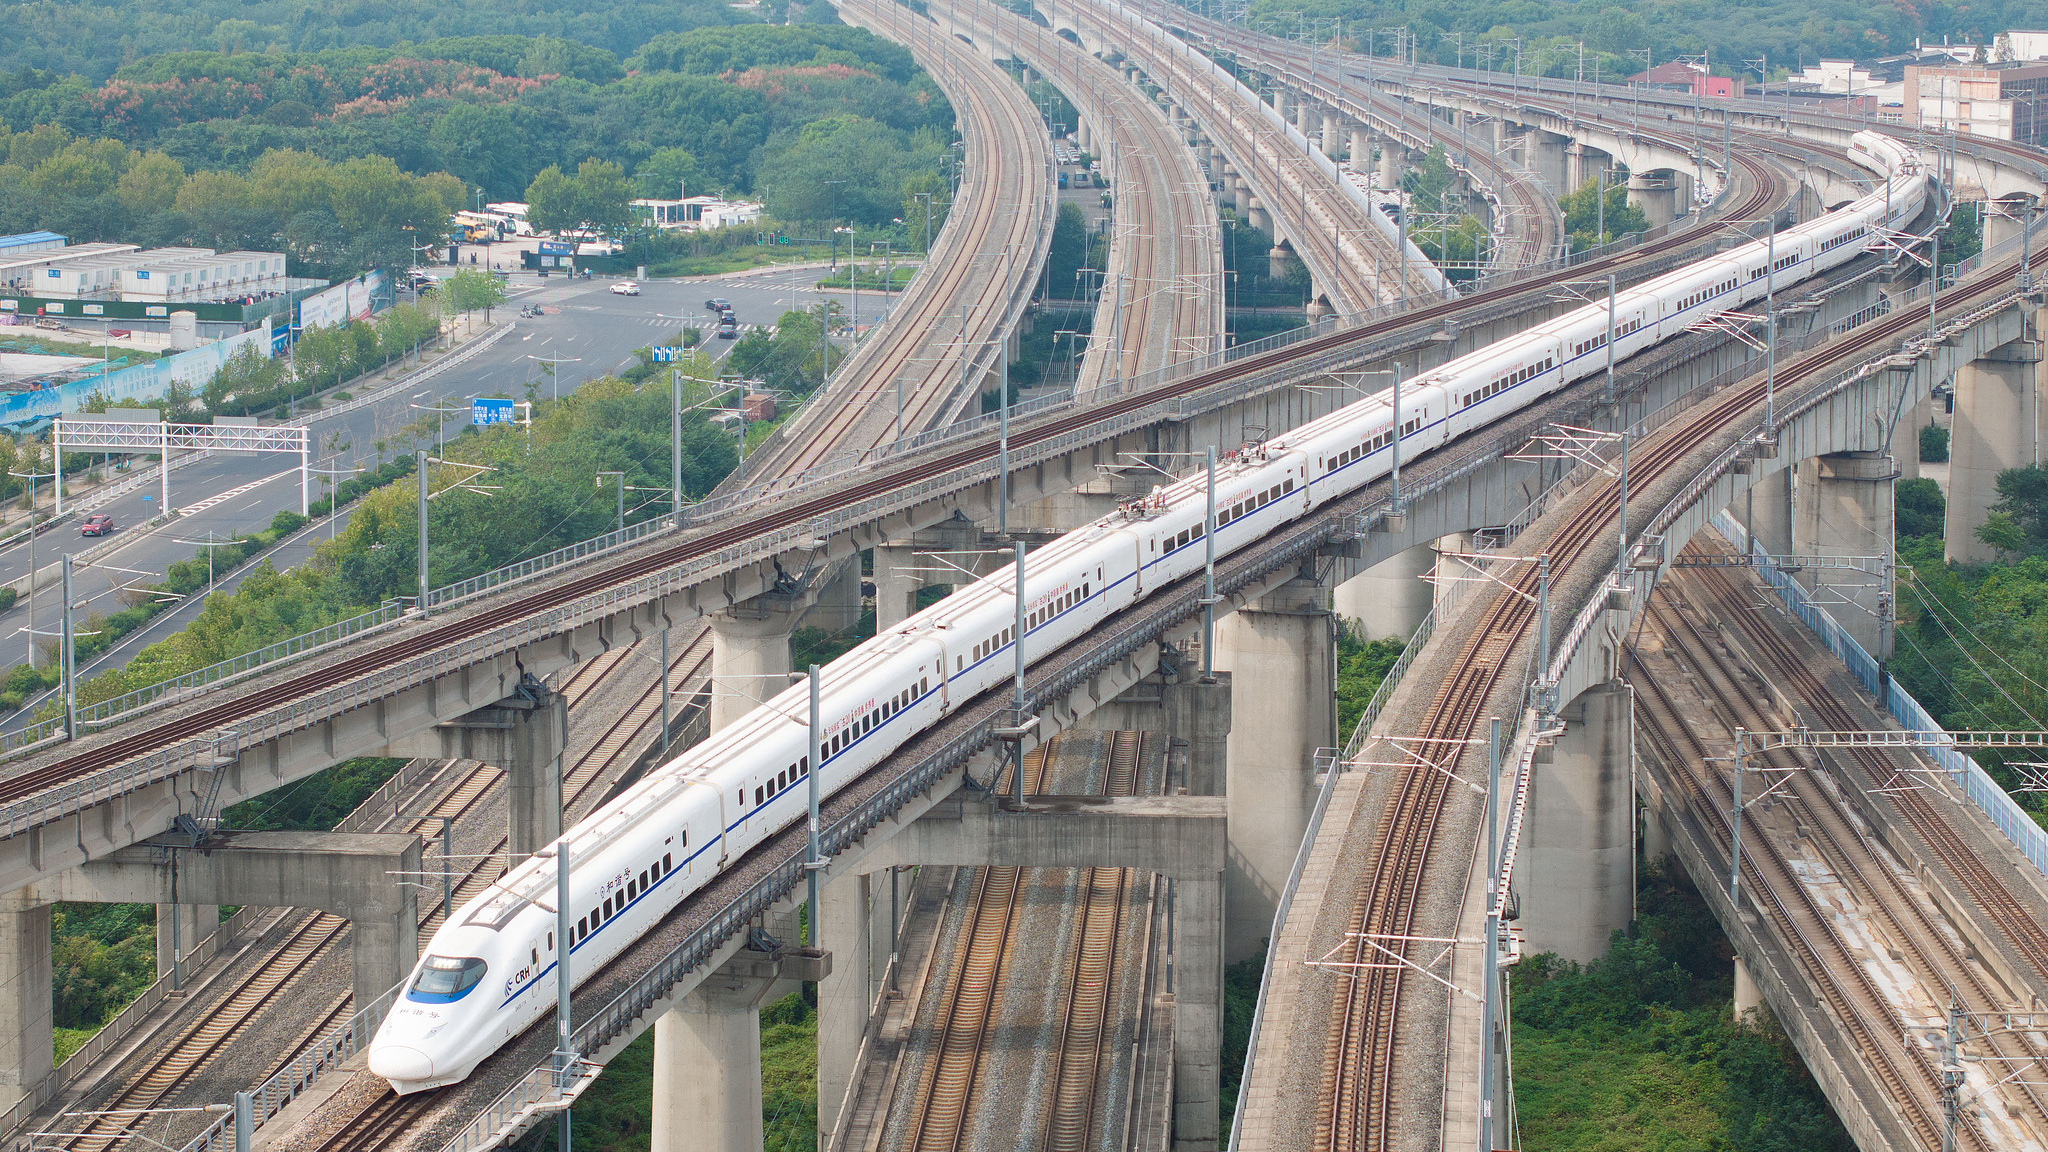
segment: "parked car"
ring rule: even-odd
[[[81,525],[81,536],[103,536],[111,533],[115,530],[116,526],[111,516],[104,514],[96,514],[86,518]]]
[[[734,309],[730,301],[722,298],[714,298],[705,300],[705,308],[720,313],[729,313]]]
[[[610,291],[614,294],[630,296],[640,296],[640,289],[636,282],[630,281],[620,281],[613,283],[610,287]]]

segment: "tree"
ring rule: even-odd
[[[482,308],[486,310],[486,323],[489,317],[489,308],[503,304],[507,298],[506,286],[489,272],[481,269],[464,268],[443,279],[440,292],[450,308],[466,313]]]
[[[178,192],[186,177],[185,170],[179,162],[161,152],[150,152],[137,159],[120,177],[116,184],[115,193],[122,207],[133,217],[141,217],[169,210],[175,205]]]
[[[681,198],[692,193],[701,194],[706,190],[699,182],[696,159],[692,153],[681,147],[658,148],[637,166],[634,179],[640,196],[647,198]]]
[[[1640,208],[1627,204],[1626,183],[1609,179],[1606,189],[1604,219],[1600,201],[1598,177],[1559,199],[1567,229],[1574,251],[1587,249],[1627,233],[1648,230],[1647,218]],[[1599,231],[1604,223],[1605,232]]]
[[[1987,513],[1986,521],[1975,530],[1978,538],[2000,554],[2001,559],[2024,552],[2027,544],[2027,535],[2013,516],[2008,513],[1994,510]]]
[[[538,231],[556,233],[576,228],[581,222],[577,183],[555,165],[551,165],[536,175],[526,190],[525,199],[528,205],[527,221]]]
[[[1059,205],[1049,246],[1046,268],[1049,294],[1067,298],[1078,291],[1078,272],[1086,262],[1088,254],[1088,238],[1085,215],[1077,204],[1069,201]]]
[[[576,200],[581,223],[601,235],[615,237],[626,233],[631,227],[633,219],[630,203],[635,193],[621,166],[613,162],[587,159],[580,166],[576,180]]]

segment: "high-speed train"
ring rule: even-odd
[[[463,1080],[488,1055],[552,1011],[562,950],[568,950],[577,981],[602,968],[709,878],[806,812],[809,688],[799,684],[651,773],[456,911],[436,934],[370,1046],[369,1066],[402,1094]],[[1201,570],[1206,485],[1197,477],[1166,486],[1041,548],[1028,558],[1024,636],[1015,635],[1013,569],[981,580],[848,652],[822,671],[821,793],[829,796],[956,707],[1005,681],[1021,638],[1028,660],[1054,652],[1160,587]],[[1361,400],[1286,434],[1234,453],[1217,473],[1217,553],[1227,554],[1388,472],[1394,436],[1409,459],[1605,367],[1610,324],[1607,302],[1600,300],[1446,364],[1404,385],[1397,419],[1385,394]],[[1726,251],[1617,295],[1613,325],[1617,359],[1651,346],[1703,316],[1764,297],[1767,284],[1795,282],[1851,259],[1874,229],[1898,227],[1919,214],[1930,189],[1917,155],[1882,136],[1857,134],[1850,155],[1884,179],[1878,191],[1775,237]],[[566,941],[557,938],[555,862],[565,851],[571,863],[571,924]]]

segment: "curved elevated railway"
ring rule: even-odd
[[[1439,842],[1438,831],[1454,779],[1432,765],[1403,769],[1364,843],[1365,876],[1356,900],[1343,910],[1350,941],[1341,961],[1357,966],[1335,980],[1313,1118],[1313,1146],[1320,1151],[1362,1152],[1396,1147],[1396,1057],[1407,978],[1400,968],[1371,966],[1373,941],[1413,935],[1432,856],[1449,851],[1465,862],[1455,873],[1466,876],[1473,844]],[[1535,610],[1535,573],[1528,565],[1508,582],[1513,588],[1473,607],[1472,626],[1459,629],[1447,666],[1455,670],[1414,715],[1414,747],[1421,758],[1449,764],[1474,740],[1482,741],[1488,702],[1517,694]],[[1762,380],[1734,385],[1700,403],[1630,455],[1631,491],[1648,491],[1730,430],[1754,423],[1766,389]],[[1592,485],[1544,542],[1554,580],[1581,562],[1607,563],[1599,554],[1612,541],[1615,494],[1612,482]],[[1838,364],[1867,358],[1927,324],[1923,313],[1875,320],[1806,358],[1778,367],[1779,402]],[[1959,310],[2005,291],[2019,267],[2012,259],[1949,292],[1944,309]],[[2034,267],[2048,266],[2048,259],[2037,253]]]

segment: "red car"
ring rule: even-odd
[[[115,530],[116,526],[110,515],[96,514],[86,518],[81,525],[81,536],[101,536],[109,534]]]

